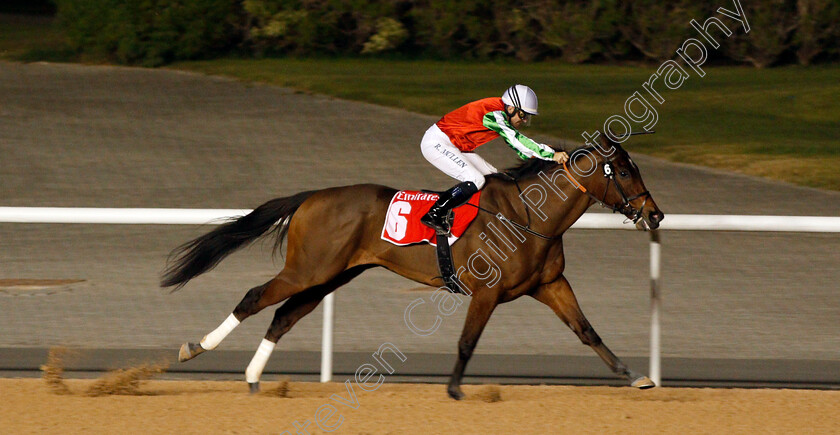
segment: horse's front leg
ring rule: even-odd
[[[611,369],[614,373],[631,381],[631,386],[643,389],[656,386],[648,377],[629,370],[625,364],[603,344],[601,339],[585,317],[580,308],[570,285],[562,275],[558,280],[541,286],[532,294],[534,298],[550,307],[576,334],[583,343],[591,347]]]
[[[465,396],[460,387],[466,365],[473,353],[481,334],[498,302],[498,295],[492,292],[486,288],[484,293],[473,294],[468,310],[462,334],[459,340],[458,351],[458,358],[449,383],[447,391],[449,396],[455,400],[459,400]]]

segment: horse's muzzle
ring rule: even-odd
[[[657,229],[660,223],[664,218],[664,212],[658,211],[653,211],[648,214],[648,219],[647,219],[650,229]]]

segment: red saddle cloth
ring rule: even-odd
[[[396,245],[401,246],[424,242],[436,245],[435,241],[436,235],[435,230],[420,222],[420,218],[426,214],[438,198],[438,194],[415,191],[398,191],[390,202],[382,231],[381,238]],[[481,192],[479,191],[467,202],[475,206],[465,204],[455,208],[452,229],[449,239],[450,245],[456,241],[466,230],[478,214],[478,206]]]

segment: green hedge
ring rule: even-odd
[[[438,58],[514,58],[522,60],[560,59],[573,63],[609,60],[662,60],[674,57],[675,50],[687,37],[699,37],[688,23],[692,18],[702,23],[710,16],[718,16],[733,32],[720,50],[711,51],[712,59],[764,67],[782,63],[807,63],[838,59],[840,48],[840,0],[786,0],[740,1],[752,29],[748,35],[737,22],[714,12],[720,7],[735,10],[732,0],[591,0],[524,0],[502,4],[476,0],[276,0],[57,0],[58,15],[76,51],[111,57],[115,62],[131,64],[158,65],[175,60],[239,53],[256,56],[295,54],[374,55],[385,53]]]
[[[57,19],[65,30],[72,49],[97,56],[106,56],[119,63],[158,66],[175,60],[199,58],[220,54],[229,50],[236,39],[237,23],[237,10],[232,2],[224,0],[57,0]]]

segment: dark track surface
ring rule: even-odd
[[[69,65],[0,63],[0,206],[252,208],[271,198],[315,188],[370,182],[405,188],[445,188],[451,181],[425,161],[418,150],[421,136],[435,118],[392,109],[172,71]],[[0,288],[0,348],[44,348],[57,345],[104,349],[177,349],[181,342],[198,340],[226,317],[248,288],[265,282],[283,266],[280,258],[273,264],[268,246],[255,246],[226,260],[214,271],[195,280],[179,293],[170,294],[157,288],[158,275],[171,248],[208,230],[197,226],[141,226],[0,224],[0,279],[79,279],[85,282],[43,289]],[[663,234],[663,350],[666,360],[731,361],[745,379],[755,376],[741,360],[782,360],[772,382],[800,379],[810,361],[840,362],[840,238],[836,235],[764,233],[671,232]],[[628,357],[647,357],[649,326],[647,235],[641,233],[579,230],[567,234],[567,275],[588,318],[615,353]],[[635,156],[648,187],[665,213],[809,215],[840,216],[840,194]],[[415,284],[383,270],[372,270],[337,292],[335,351],[369,354],[388,341],[405,351],[420,354],[454,354],[465,309],[448,318],[432,337],[416,337],[403,324],[403,312],[412,299],[430,297]],[[546,307],[524,298],[498,308],[476,350],[479,354],[593,356]],[[274,311],[267,310],[242,324],[220,347],[220,351],[255,351]],[[320,309],[284,337],[277,350],[307,352],[320,350]],[[499,168],[515,164],[514,153],[497,141],[478,150]]]

